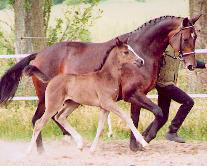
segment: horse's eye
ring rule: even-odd
[[[124,54],[129,54],[129,51],[124,51]]]
[[[188,39],[184,39],[184,42],[188,42]]]

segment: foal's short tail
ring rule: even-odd
[[[1,77],[0,82],[0,105],[5,104],[13,98],[15,94],[21,78],[23,70],[29,64],[31,60],[35,59],[35,58],[37,54],[38,53],[34,53],[24,58],[12,67]]]
[[[25,67],[24,71],[27,76],[33,76],[33,75],[43,82],[44,83],[48,83],[50,79],[49,78],[49,77],[39,70],[36,66],[30,65],[29,65]]]

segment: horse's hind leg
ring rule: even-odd
[[[103,109],[101,109],[101,111],[99,113],[99,117],[98,126],[95,139],[94,140],[90,149],[90,152],[94,152],[100,136],[102,134],[104,127],[104,125],[108,115],[109,115],[109,112]]]
[[[70,125],[67,120],[67,117],[81,104],[76,103],[72,101],[65,103],[66,105],[65,104],[65,109],[62,110],[56,115],[55,116],[56,121],[68,132],[69,132],[74,139],[77,145],[77,148],[81,150],[83,147],[83,143],[82,138],[78,132],[71,126]]]

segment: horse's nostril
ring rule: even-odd
[[[193,66],[194,65],[189,65],[187,68],[192,71],[194,69]]]

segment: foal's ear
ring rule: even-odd
[[[186,17],[183,19],[182,26],[182,27],[186,27],[189,26],[189,21],[188,17]]]
[[[195,16],[190,19],[190,22],[194,25],[197,20],[202,16],[202,14],[198,14],[200,15]]]
[[[116,39],[116,45],[119,47],[123,45],[123,42],[119,40],[118,36]]]

